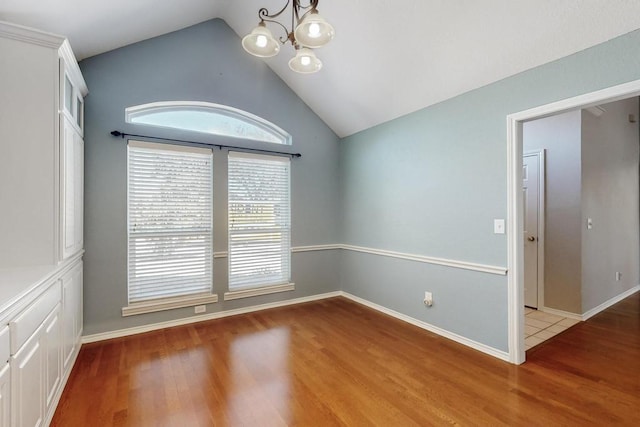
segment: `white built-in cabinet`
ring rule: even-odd
[[[83,206],[84,144],[83,137],[67,116],[61,116],[61,183],[62,218],[61,225],[61,252],[63,260],[83,249]]]
[[[82,306],[83,274],[82,263],[80,263],[61,278],[62,290],[62,300],[63,316],[62,335],[63,349],[62,353],[63,367],[65,371],[70,368],[79,349],[79,345],[83,326],[83,315]]]
[[[82,262],[80,257],[76,257],[72,262],[39,285],[31,292],[37,296],[10,316],[6,344],[9,355],[7,370],[10,374],[10,387],[4,387],[0,376],[0,426],[37,426],[46,425],[52,418],[66,382],[79,351],[82,329]],[[4,424],[5,419],[12,422]]]
[[[3,324],[0,329],[0,414],[0,427],[6,427],[11,425],[11,378],[10,353],[10,338],[9,327]]]
[[[0,91],[2,95],[0,105],[0,193],[2,197],[0,213],[0,346],[0,426],[31,427],[49,425],[80,348],[82,331],[84,160],[84,99],[88,89],[66,38],[0,21]]]
[[[60,143],[60,189],[61,215],[60,252],[63,260],[83,249],[83,220],[84,145],[83,135],[84,125],[84,95],[86,91],[83,81],[78,81],[78,77],[74,78],[67,63],[71,60],[61,57],[59,68],[61,97],[59,103]]]

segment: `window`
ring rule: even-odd
[[[255,141],[260,141],[278,144],[291,145],[291,135],[272,123],[250,113],[227,106],[204,102],[171,101],[146,104],[125,108],[125,119],[127,123],[139,124],[198,132],[225,137],[237,138]]]
[[[130,141],[128,147],[128,295],[129,307],[123,308],[123,315],[194,305],[194,300],[198,303],[216,302],[218,296],[212,295],[212,152],[208,149],[174,146],[134,141]],[[147,303],[144,308],[135,308],[141,303]]]
[[[286,286],[275,291],[294,289],[289,285],[290,277],[290,159],[282,157],[230,152],[228,160],[229,282],[229,293],[224,299],[233,299],[234,291],[241,293],[245,290],[278,285]]]

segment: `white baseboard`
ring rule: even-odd
[[[343,291],[335,291],[317,295],[235,309],[152,324],[83,336],[82,343],[84,344],[117,338],[178,326],[254,312],[274,308],[281,307],[341,296],[358,303],[441,336],[505,361],[510,361],[508,353],[480,343],[395,311]]]
[[[640,285],[636,285],[636,286],[614,297],[592,309],[582,314],[582,320],[586,320],[617,303],[626,298],[632,295],[640,290]]]
[[[542,307],[537,310],[542,311],[542,312],[559,316],[576,320],[582,321],[584,317],[580,314],[578,314],[566,311],[550,308],[546,307]]]
[[[388,315],[439,335],[484,353],[500,359],[509,362],[509,353],[494,348],[477,342],[438,327],[395,311],[343,291],[342,290],[341,295],[351,300]]]
[[[211,313],[203,315],[184,318],[129,328],[106,332],[83,336],[82,339],[83,344],[128,336],[157,330],[215,319],[253,312],[263,310],[314,301],[333,297],[342,296],[341,290],[332,292],[305,297],[263,304]]]

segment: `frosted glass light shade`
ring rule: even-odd
[[[242,40],[242,47],[249,53],[258,57],[271,57],[277,55],[280,49],[280,44],[273,36],[270,30],[269,30],[262,21],[258,26],[253,29],[250,34],[246,35]]]
[[[289,65],[290,69],[296,72],[305,74],[314,73],[318,71],[322,68],[322,63],[309,48],[299,48],[296,53],[296,56],[289,61]]]
[[[335,32],[332,26],[314,10],[307,14],[295,29],[294,35],[297,43],[303,46],[313,48],[318,48],[323,46],[333,39]]]

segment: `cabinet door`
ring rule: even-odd
[[[73,203],[74,229],[74,252],[81,250],[83,246],[83,234],[84,180],[84,142],[82,136],[76,132],[74,132],[74,159],[73,170],[74,199]]]
[[[54,311],[47,319],[44,324],[42,343],[43,350],[45,354],[44,367],[44,381],[46,401],[45,402],[46,407],[45,414],[51,409],[51,405],[60,385],[61,380],[62,356],[62,344],[60,314],[60,305]]]
[[[73,359],[73,357],[78,348],[82,326],[82,264],[80,263],[70,271],[62,278],[63,296],[63,372],[67,372]]]
[[[40,338],[41,333],[36,333],[21,349],[17,354],[12,357],[11,365],[12,375],[12,425],[17,426],[34,427],[43,425],[44,401],[43,361],[44,355]]]
[[[83,245],[84,165],[84,143],[82,137],[67,118],[63,117],[61,121],[61,149],[60,158],[61,180],[61,224],[62,258],[65,259],[81,250]]]
[[[74,165],[76,157],[74,151],[75,145],[74,138],[75,132],[68,119],[62,118],[62,134],[60,163],[62,180],[61,187],[61,204],[62,226],[61,234],[62,244],[62,253],[63,259],[73,254],[75,247],[75,238],[76,224],[75,211],[74,206],[76,198],[75,193],[76,190]]]
[[[10,363],[4,363],[4,367],[0,371],[0,427],[9,427],[11,418],[10,417],[10,394]]]

